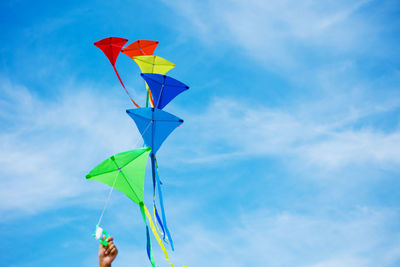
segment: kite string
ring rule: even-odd
[[[120,171],[120,169],[117,173],[116,177],[115,177],[112,185],[110,190],[106,201],[102,211],[101,215],[97,224],[98,225],[100,225],[102,218],[107,207],[111,197],[112,191],[113,193],[114,186],[119,175]]]
[[[101,215],[97,224],[98,225],[100,225],[101,221],[110,200],[114,187],[115,184],[119,174],[121,171],[120,169],[114,179],[113,183],[110,190],[106,201],[103,208]],[[146,133],[149,128],[149,127],[152,122],[153,121],[150,121],[141,135],[142,138],[145,133]],[[136,147],[140,141],[140,139],[139,137],[134,147]]]
[[[104,206],[100,217],[97,225],[100,225],[100,223],[110,200],[114,187],[115,184],[118,176],[121,171],[120,169],[114,179],[113,183],[110,190],[106,201]],[[149,127],[151,123],[152,122],[149,122],[145,130],[141,136],[143,136],[145,134]],[[139,137],[134,147],[136,147],[140,141],[140,139]]]

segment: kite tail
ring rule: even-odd
[[[160,217],[157,210],[155,203],[155,198],[153,198],[153,210],[155,221],[158,222],[158,224],[156,223],[155,225],[159,233],[162,234],[163,239],[165,242],[165,238],[166,236],[165,231]],[[161,230],[159,229],[158,225],[160,224]]]
[[[169,257],[166,249],[163,244],[161,239],[158,234],[150,214],[143,202],[141,202],[139,206],[144,220],[145,221],[147,233],[149,232],[147,223],[146,218],[146,216],[148,220],[152,231],[164,254],[167,262],[172,266],[170,267],[174,267],[174,265],[169,261]],[[152,252],[149,235],[148,236],[147,243],[147,248],[150,248],[150,253],[148,253],[148,255],[153,267],[155,267],[155,265],[154,260],[152,256]]]
[[[162,221],[160,217],[156,206],[156,200],[155,202],[156,195],[154,190],[153,199],[153,205],[154,217],[156,218],[155,222],[156,220],[160,226],[162,231],[161,232],[157,225],[158,224],[155,224],[160,234],[162,234],[163,238],[164,241],[168,241],[166,239],[166,235]],[[154,156],[155,166],[156,167],[155,169],[158,174],[158,167],[156,158]],[[162,183],[160,180],[160,184],[162,185]],[[155,186],[155,183],[154,184]]]
[[[173,241],[168,228],[167,226],[165,213],[164,208],[163,200],[160,182],[156,168],[155,163],[155,157],[153,153],[151,153],[152,175],[155,176],[155,180],[156,180],[159,199],[160,206],[161,210],[162,220],[165,232],[170,243],[172,251],[174,251],[174,248]],[[153,181],[154,181],[154,177],[153,176]]]
[[[155,202],[156,196],[156,176],[155,159],[154,162],[152,160],[152,173],[153,191],[153,208],[154,216],[156,220],[160,226],[162,230],[162,234],[161,232],[158,228],[157,223],[156,226],[157,228],[162,235],[163,237],[164,242],[165,240],[166,235],[165,232],[164,227],[157,210],[156,205],[156,200]]]
[[[152,97],[152,93],[151,92],[149,88],[148,94],[149,93],[150,100],[152,107],[156,106],[154,105],[154,101]]]
[[[146,109],[148,107],[149,99],[149,95],[147,91],[146,98]]]
[[[139,204],[143,220],[144,220],[146,227],[146,238],[147,242],[146,245],[146,249],[149,260],[151,263],[152,267],[156,267],[154,259],[153,254],[151,243],[150,234],[149,235],[149,230],[146,219],[144,208],[144,203],[141,203]]]
[[[147,83],[148,82],[145,82],[146,86],[147,93],[147,97],[146,102],[147,100],[146,107],[148,106],[149,99],[150,100],[151,106],[152,107],[156,106],[154,104],[154,100],[153,100],[151,91]]]
[[[146,248],[147,254],[152,265],[152,267],[156,267],[154,259],[153,254],[151,243],[149,229],[147,225],[146,226]]]
[[[133,104],[138,108],[140,108],[140,106],[134,101],[125,87],[123,83],[115,66],[116,65],[112,65],[115,72],[123,88]]]

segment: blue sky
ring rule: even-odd
[[[131,41],[146,39],[160,41],[155,53],[177,64],[168,74],[190,85],[191,89],[177,98],[164,109],[186,121],[169,137],[158,153],[168,224],[174,238],[176,251],[171,254],[172,262],[179,266],[396,266],[400,265],[399,167],[400,159],[400,49],[400,6],[398,1],[210,1],[179,0],[173,1],[1,1],[0,93],[0,229],[5,250],[0,257],[1,266],[97,266],[97,245],[91,236],[108,193],[107,186],[83,178],[93,167],[109,156],[141,145],[141,139],[132,121],[124,111],[133,106],[122,89],[107,59],[92,43],[107,36],[125,37]],[[138,207],[119,192],[114,192],[102,224],[115,238],[120,252],[114,266],[149,266],[145,251],[145,232]],[[134,62],[122,54],[117,61],[118,72],[136,101],[144,103],[144,83]],[[146,175],[145,202],[151,204],[151,182],[149,168]],[[157,266],[168,266],[155,242]]]

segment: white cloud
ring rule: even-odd
[[[190,168],[190,163],[203,167],[205,163],[227,161],[235,158],[254,157],[270,157],[293,162],[314,172],[321,168],[329,171],[359,164],[367,166],[397,166],[400,162],[400,130],[387,131],[371,127],[353,127],[361,120],[371,115],[384,114],[399,108],[399,101],[387,97],[359,105],[365,99],[363,90],[348,89],[349,74],[342,76],[354,62],[347,60],[327,66],[329,70],[314,71],[311,67],[305,72],[287,78],[305,79],[308,88],[315,83],[325,94],[318,101],[314,99],[287,107],[273,108],[245,103],[229,98],[212,100],[205,110],[192,113],[181,110],[177,111],[186,123],[169,138],[159,156],[168,158],[165,163],[178,162]],[[109,155],[135,147],[138,136],[133,123],[125,113],[125,103],[107,93],[110,88],[100,88],[101,95],[95,93],[98,86],[71,83],[56,91],[61,93],[56,99],[42,98],[23,86],[12,84],[6,79],[1,79],[0,118],[0,192],[3,200],[0,205],[1,220],[16,214],[31,214],[68,205],[76,207],[96,201],[96,210],[103,204],[104,198],[92,200],[92,190],[108,190],[102,185],[85,181],[84,174]],[[173,228],[177,251],[171,255],[175,266],[371,266],[395,264],[400,259],[399,235],[391,226],[399,217],[390,211],[364,209],[325,216],[317,214],[298,214],[287,212],[272,214],[267,211],[245,212],[238,218],[233,218],[231,224],[222,226],[217,222],[210,223],[204,218],[186,220],[186,224],[170,224]],[[190,23],[181,23],[183,32],[198,35],[205,42],[233,42],[239,48],[271,68],[280,67],[301,69],[316,62],[308,59],[308,53],[358,53],[376,41],[376,32],[371,22],[357,13],[371,1],[359,1],[349,4],[345,1],[319,2],[267,1],[165,1]],[[185,199],[171,195],[165,199],[175,205],[168,212],[169,218],[178,221],[191,211],[190,200],[203,208],[204,203],[192,198],[201,196],[211,201],[219,188],[214,184],[215,189],[205,190],[205,195],[195,194]],[[127,266],[133,262],[148,265],[143,247],[138,248],[131,245],[137,241],[130,240],[120,245],[120,257],[114,266]],[[108,227],[121,229],[142,228],[134,213],[129,215],[119,206],[109,218]],[[38,25],[33,37],[62,28],[69,20],[56,20],[56,26]],[[31,75],[55,78],[50,62],[40,73],[32,69]],[[308,206],[312,201],[325,199],[319,195],[303,199],[308,210],[319,210]],[[332,185],[336,197],[348,193],[341,186]],[[167,266],[159,250],[157,256],[158,266]],[[85,243],[77,238],[69,245],[80,247]],[[97,259],[94,255],[84,263],[91,267]],[[336,205],[333,194],[327,196],[329,204]],[[202,183],[205,188],[214,177]],[[37,58],[44,58],[44,53],[36,53]],[[232,202],[227,204],[226,216],[230,215],[228,209]],[[58,224],[69,224],[68,219]],[[236,211],[242,207],[230,207]],[[369,42],[365,43],[367,33]]]
[[[184,129],[186,134],[195,138],[197,142],[195,146],[182,145],[184,152],[194,156],[187,159],[188,162],[198,163],[203,162],[211,162],[229,158],[255,156],[267,156],[293,159],[302,166],[306,165],[312,168],[320,166],[328,169],[339,168],[351,164],[375,164],[379,166],[397,166],[400,162],[400,134],[398,130],[389,132],[373,128],[356,128],[352,126],[371,114],[383,114],[399,107],[399,104],[384,105],[384,103],[364,109],[355,107],[339,115],[333,112],[328,113],[322,121],[320,114],[331,108],[329,104],[324,108],[318,103],[287,109],[274,109],[261,106],[250,106],[244,103],[233,100],[215,99],[205,112],[197,115],[185,114],[186,124]]]
[[[79,197],[90,199],[90,188],[97,188],[94,184],[89,185],[83,176],[93,167],[112,154],[131,149],[142,142],[136,131],[133,123],[125,113],[124,105],[120,100],[104,95],[96,95],[93,89],[82,87],[82,90],[77,90],[72,93],[66,89],[62,89],[59,98],[43,100],[31,93],[28,89],[11,83],[7,79],[2,79],[2,104],[0,110],[0,118],[2,125],[2,130],[0,134],[0,172],[1,182],[0,193],[3,197],[0,208],[4,212],[11,216],[22,213],[34,213],[47,209],[68,205],[74,198]],[[8,216],[2,216],[3,220]]]
[[[206,43],[223,42],[233,44],[246,50],[247,54],[265,63],[265,65],[272,69],[276,67],[304,68],[304,62],[303,57],[305,50],[316,55],[323,49],[324,53],[347,52],[358,53],[364,51],[362,44],[368,35],[369,45],[379,40],[375,36],[376,30],[372,22],[364,17],[354,15],[371,1],[365,0],[349,3],[349,1],[262,1],[258,0],[246,1],[231,1],[163,1],[190,24],[182,24],[182,31],[188,34],[192,34],[198,37]]]
[[[7,212],[10,216],[14,213],[33,213],[63,205],[69,205],[77,198],[85,198],[94,187],[85,181],[84,176],[91,168],[112,154],[133,148],[141,140],[137,133],[133,122],[124,113],[124,104],[117,99],[112,99],[105,95],[96,95],[91,87],[70,93],[62,89],[60,97],[53,101],[40,99],[23,87],[14,85],[3,79],[3,96],[0,112],[3,129],[0,135],[1,143],[0,163],[1,183],[0,193],[4,196],[0,209]],[[185,125],[174,133],[165,144],[159,156],[168,158],[164,165],[180,162],[197,164],[223,161],[229,159],[248,157],[275,157],[285,160],[290,159],[299,166],[315,170],[316,166],[328,170],[340,168],[354,164],[376,165],[382,167],[397,166],[400,162],[400,135],[398,131],[387,132],[371,128],[352,129],[353,124],[367,115],[389,111],[400,106],[395,102],[386,106],[382,103],[367,109],[358,109],[354,112],[344,113],[333,120],[321,120],[320,116],[313,115],[323,113],[325,109],[318,103],[287,109],[274,109],[261,106],[252,106],[227,99],[218,99],[213,101],[205,111],[194,114],[186,111],[178,111],[186,120]]]
[[[365,208],[361,208],[356,210],[340,213],[344,216],[337,216],[333,219],[328,215],[309,215],[286,212],[272,214],[266,210],[249,211],[243,212],[239,218],[233,218],[226,225],[222,225],[217,221],[207,226],[195,221],[176,227],[176,251],[170,254],[172,262],[177,266],[185,265],[194,267],[199,266],[300,266],[305,267],[328,266],[342,267],[349,266],[392,266],[400,257],[398,241],[400,235],[391,233],[387,230],[397,219],[396,213],[389,210],[376,210]],[[120,251],[120,258],[115,262],[115,266],[126,266],[128,262],[139,261],[146,265],[144,253],[138,253],[139,248],[126,243],[119,243]],[[155,242],[154,249],[158,266],[168,266],[157,244]]]

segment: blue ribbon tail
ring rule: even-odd
[[[150,261],[151,263],[151,247],[150,238],[148,226],[146,224],[146,241],[147,239],[146,246],[147,254]]]
[[[171,236],[167,225],[165,213],[164,208],[162,193],[160,184],[157,173],[156,175],[156,180],[157,184],[158,192],[159,199],[161,212],[162,218],[163,223],[165,230],[166,233],[171,246],[172,251],[174,251],[173,241]]]
[[[155,177],[155,179],[157,184],[158,195],[160,206],[162,218],[162,223],[164,227],[166,233],[171,246],[172,251],[174,251],[173,241],[168,228],[167,226],[165,213],[164,208],[163,200],[160,182],[156,168],[155,163],[155,159],[154,154],[151,154],[151,161],[152,167],[153,181]]]
[[[165,241],[166,234],[165,231],[163,224],[160,217],[158,213],[158,211],[154,202],[154,207],[155,211],[156,219],[158,223],[162,230],[163,234],[163,240]]]

